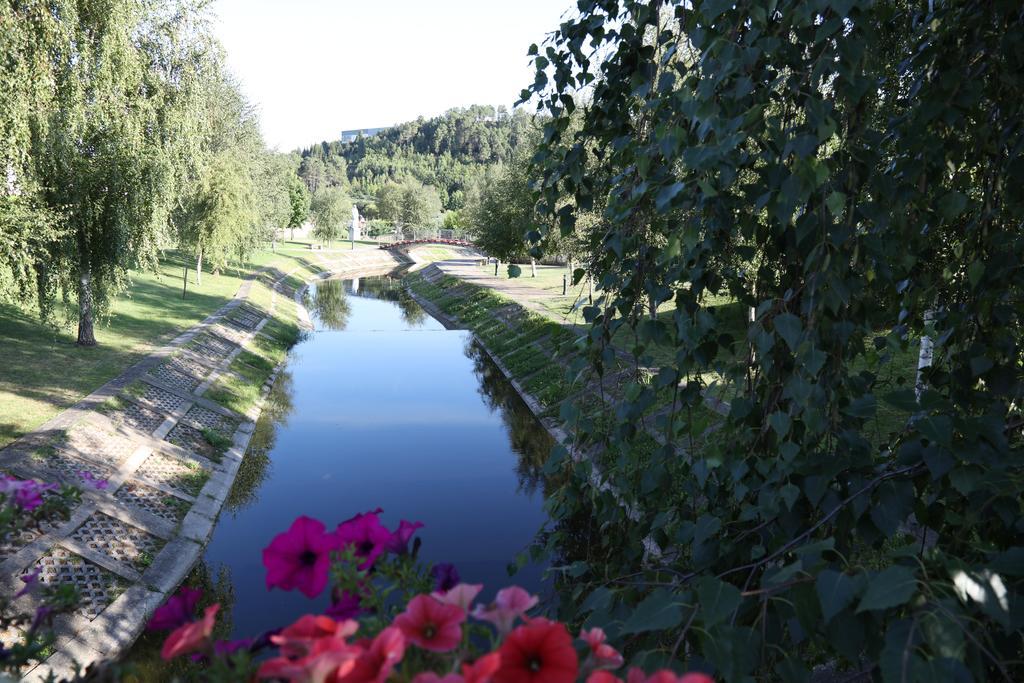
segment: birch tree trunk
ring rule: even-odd
[[[196,275],[197,285],[201,285],[202,268],[203,252],[200,247],[197,254]]]
[[[922,394],[926,386],[924,379],[924,371],[932,366],[933,356],[933,339],[927,334],[923,334],[921,338],[919,352],[915,385],[915,392],[916,398],[919,402]],[[924,324],[926,329],[934,320],[935,309],[928,309],[924,314]]]
[[[87,258],[83,258],[80,267],[79,281],[78,285],[79,317],[77,344],[81,346],[95,346],[97,342],[94,335],[94,303],[91,268]]]

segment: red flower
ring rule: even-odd
[[[405,638],[400,630],[392,626],[381,631],[372,642],[364,642],[365,650],[355,661],[354,667],[346,672],[339,671],[332,683],[383,683],[387,678],[396,664],[403,658],[405,649]]]
[[[220,607],[219,603],[206,608],[204,615],[200,620],[184,624],[172,632],[167,638],[162,646],[161,657],[166,661],[178,656],[203,649],[206,645],[214,625],[217,613]]]
[[[570,636],[563,624],[540,618],[536,618],[513,630],[505,640],[500,649],[501,664],[494,677],[495,683],[575,683],[579,669],[578,659]]]
[[[439,652],[447,652],[458,646],[462,636],[461,624],[466,620],[466,612],[458,606],[444,604],[429,595],[418,595],[410,601],[404,613],[395,618],[393,625],[398,627],[406,638],[423,649]]]
[[[465,683],[490,683],[494,675],[500,667],[501,663],[501,655],[497,652],[492,652],[479,658],[472,664],[462,664],[462,671]]]
[[[325,526],[317,520],[301,515],[293,523],[287,532],[277,535],[263,551],[263,563],[267,570],[266,583],[268,588],[278,587],[284,590],[298,589],[310,599],[319,595],[327,585],[331,551],[338,548],[338,541],[334,534],[325,533]]]
[[[270,637],[270,641],[279,647],[282,655],[289,658],[301,658],[311,652],[314,644],[321,639],[330,638],[342,640],[355,633],[358,627],[357,622],[351,620],[339,622],[327,616],[305,615],[279,633]]]
[[[604,670],[599,670],[590,674],[586,680],[586,683],[623,683],[621,679],[608,671]]]

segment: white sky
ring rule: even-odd
[[[533,41],[540,44],[546,34],[556,29],[564,13],[576,6],[574,0],[215,0],[215,31],[227,50],[229,64],[250,100],[260,108],[263,131],[268,144],[284,151],[339,137],[342,130],[386,126],[472,104],[513,105],[521,89],[532,82],[532,69],[525,52]]]

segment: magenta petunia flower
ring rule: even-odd
[[[58,486],[54,484],[43,483],[32,480],[23,480],[7,475],[0,478],[0,495],[11,496],[15,505],[26,511],[32,511],[43,504],[43,496],[46,492],[57,490]]]
[[[399,527],[392,535],[387,547],[388,551],[396,554],[403,555],[408,552],[408,544],[414,533],[420,528],[424,526],[422,522],[410,522],[406,520],[401,520]]]
[[[31,572],[24,574],[19,577],[21,581],[25,584],[23,588],[16,593],[14,597],[17,599],[31,592],[38,584],[42,569],[37,567]]]
[[[266,583],[268,589],[276,587],[286,590],[298,589],[310,599],[319,595],[327,585],[330,562],[330,553],[338,548],[338,540],[335,534],[327,533],[324,526],[320,521],[301,515],[294,521],[289,530],[276,536],[263,551],[263,564],[267,570]]]
[[[335,531],[335,535],[340,548],[354,547],[356,556],[365,559],[358,567],[362,570],[369,569],[380,555],[387,551],[393,535],[379,521],[378,513],[382,510],[378,510],[359,514],[340,524]]]
[[[182,586],[177,592],[155,611],[147,626],[147,630],[173,630],[193,620],[195,608],[202,594],[200,590]]]
[[[336,589],[332,596],[330,607],[325,610],[324,614],[338,620],[354,619],[369,612],[361,606],[361,599],[359,595],[345,591],[339,591]]]
[[[435,592],[445,593],[450,590],[460,583],[460,576],[455,566],[449,563],[440,563],[432,567],[430,574],[435,580]]]
[[[107,489],[109,485],[109,481],[105,479],[96,476],[91,472],[87,470],[80,470],[77,474],[84,482],[99,490]]]

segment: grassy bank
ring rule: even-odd
[[[412,292],[436,305],[442,312],[473,332],[523,390],[537,401],[541,418],[577,434],[586,432],[587,440],[578,444],[586,449],[594,448],[600,461],[614,460],[625,455],[605,448],[606,438],[617,422],[615,410],[623,397],[651,379],[649,374],[636,368],[624,355],[606,358],[603,376],[595,375],[580,354],[577,342],[580,329],[528,310],[498,291],[445,276],[432,282],[420,273],[407,279]],[[673,425],[667,425],[661,416],[678,398],[671,388],[656,393],[656,400],[631,420],[641,429],[632,458],[641,463],[667,440],[695,448],[719,416],[702,403],[680,414]]]
[[[250,301],[264,310],[270,303],[270,286],[275,278],[297,268],[302,268],[302,274],[315,270],[310,255],[267,251],[255,255],[249,262],[229,268],[217,275],[204,272],[201,285],[195,282],[195,273],[190,268],[187,294],[182,298],[183,262],[177,254],[169,253],[163,258],[158,272],[134,272],[130,290],[114,302],[109,315],[96,329],[97,346],[90,348],[77,347],[75,321],[71,320],[56,328],[41,324],[33,310],[9,305],[0,305],[0,347],[5,351],[5,362],[0,365],[0,447],[33,429],[115,377],[143,357],[215,311],[233,296],[246,278],[262,272],[253,288]]]

